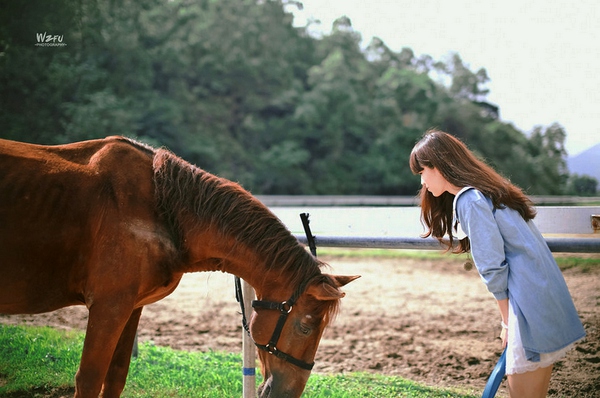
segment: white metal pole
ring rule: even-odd
[[[242,327],[242,332],[243,336],[242,340],[243,350],[243,398],[256,398],[256,380],[255,376],[256,370],[256,348],[252,339]],[[246,281],[242,280],[242,288],[245,311],[249,323],[252,312],[252,301],[255,296],[254,290]]]

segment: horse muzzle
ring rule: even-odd
[[[297,387],[291,386],[281,380],[274,380],[273,377],[270,377],[260,385],[258,389],[258,398],[299,398],[303,392],[305,383],[300,383],[303,385]]]

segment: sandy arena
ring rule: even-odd
[[[402,259],[347,259],[322,257],[332,265],[331,273],[360,274],[361,278],[345,287],[347,294],[343,300],[342,309],[334,324],[326,331],[317,354],[314,372],[331,373],[363,371],[400,376],[432,385],[467,387],[479,395],[501,352],[499,339],[500,321],[495,302],[484,286],[475,270],[466,272],[459,261],[453,260],[441,261]],[[165,299],[145,308],[140,324],[139,340],[184,350],[213,350],[241,352],[241,328],[238,304],[235,299],[232,275],[218,273],[188,274],[174,293]],[[556,365],[550,387],[549,397],[600,397],[600,266],[586,272],[579,269],[566,270],[564,274],[587,332],[587,337],[561,362]],[[63,328],[86,328],[87,310],[83,307],[72,307],[51,313],[32,316],[0,316],[0,323],[39,325],[48,325]],[[507,396],[503,384],[498,396]]]

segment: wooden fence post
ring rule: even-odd
[[[256,395],[256,348],[251,336],[242,328],[243,367],[243,398],[254,398]],[[255,296],[254,289],[247,282],[242,280],[242,288],[246,320],[250,321],[252,314],[252,301]]]

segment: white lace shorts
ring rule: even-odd
[[[525,352],[522,343],[516,316],[512,306],[509,301],[508,338],[506,360],[506,375],[516,374],[515,373],[519,374],[550,366],[564,357],[568,351],[573,349],[574,343],[560,350],[549,353],[540,353],[540,362],[532,362],[527,360]]]

